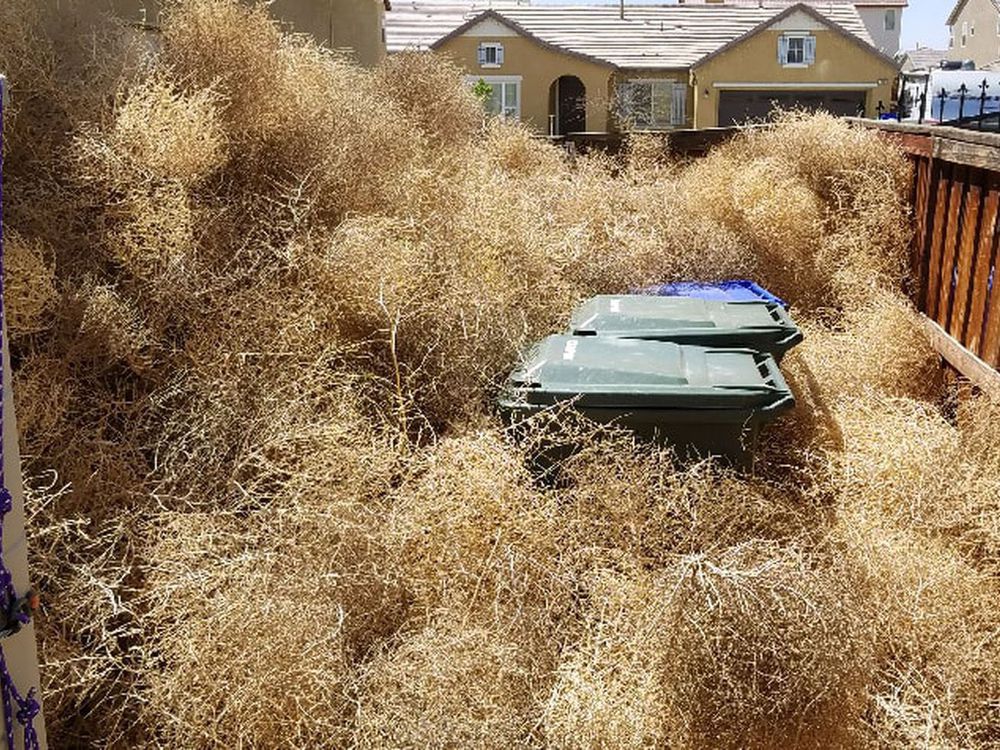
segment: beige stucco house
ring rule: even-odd
[[[803,2],[779,10],[767,7],[691,6],[630,6],[622,13],[615,7],[519,6],[481,12],[428,46],[464,67],[470,84],[482,80],[491,87],[487,107],[499,115],[520,119],[539,132],[557,134],[586,131],[608,132],[621,129],[658,130],[713,127],[767,117],[775,105],[825,109],[840,115],[875,114],[879,102],[889,106],[897,62],[875,48],[854,6],[833,3],[826,14]]]
[[[270,13],[289,31],[311,35],[320,44],[340,51],[365,66],[374,66],[385,57],[385,12],[390,0],[272,0],[268,6]],[[153,28],[159,25],[161,10],[161,0],[85,0],[95,11],[111,13],[129,22]]]
[[[951,60],[973,60],[978,68],[987,68],[1000,60],[1000,0],[958,0],[947,20],[950,32],[949,47],[947,58]]]
[[[893,55],[899,50],[901,34],[903,12],[908,6],[908,0],[833,0],[837,2],[852,2],[867,30],[874,46],[886,54]],[[761,0],[677,0],[678,4],[695,5],[719,5],[753,7],[761,5]],[[801,0],[766,0],[767,5],[776,7],[793,5]],[[823,11],[823,6],[819,4],[819,9]]]

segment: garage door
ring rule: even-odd
[[[866,98],[866,91],[779,91],[721,91],[719,109],[719,125],[724,126],[743,123],[753,120],[764,120],[769,118],[776,106],[785,109],[799,108],[811,111],[824,110],[838,116],[854,116],[863,111]]]

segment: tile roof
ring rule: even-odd
[[[385,13],[387,51],[391,53],[411,49],[428,49],[432,43],[488,9],[502,10],[519,5],[518,0],[393,0],[391,10]]]
[[[494,11],[495,17],[547,45],[620,68],[639,69],[679,69],[688,67],[795,7],[784,4],[780,8],[700,5],[626,6],[625,19],[620,19],[618,6],[513,6]],[[824,0],[810,4],[812,8],[841,29],[878,53],[856,9],[851,3]],[[466,24],[477,19],[474,15]]]
[[[900,51],[896,56],[902,64],[904,71],[925,70],[939,67],[941,61],[947,59],[948,54],[948,50],[938,50],[930,48],[919,48],[917,49]]]

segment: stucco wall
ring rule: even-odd
[[[893,56],[900,48],[900,40],[903,8],[894,8],[857,6],[857,10],[876,46],[884,52]],[[895,30],[885,30],[885,18],[887,10],[892,10],[895,14]]]
[[[448,40],[436,51],[451,58],[471,76],[521,76],[521,120],[540,133],[548,133],[550,85],[562,75],[573,75],[581,80],[586,89],[586,130],[591,131],[605,131],[609,129],[609,112],[611,67],[563,53],[541,45],[535,41],[521,36],[495,36],[467,35]],[[485,42],[498,42],[504,45],[504,64],[499,67],[480,67],[478,60],[478,46]]]
[[[778,39],[784,31],[765,30],[693,69],[696,88],[694,111],[696,128],[718,126],[719,96],[721,90],[742,90],[738,85],[719,89],[716,84],[748,83],[759,84],[773,83],[811,85],[814,90],[822,90],[832,84],[874,84],[866,96],[866,114],[873,117],[880,99],[888,107],[891,100],[892,84],[897,72],[893,63],[865,50],[835,31],[815,29],[808,32],[816,36],[816,62],[807,68],[784,68],[778,61]]]
[[[382,0],[274,0],[269,11],[287,30],[311,35],[319,44],[342,50],[361,64],[369,67],[377,64],[385,56],[385,46],[383,37],[384,11]],[[84,9],[95,14],[111,13],[133,23],[139,22],[143,17],[142,9],[149,24],[158,24],[161,5],[160,0],[76,0]],[[57,4],[66,0],[46,0]]]
[[[947,60],[961,60],[970,59],[975,61],[977,67],[982,68],[1000,59],[1000,38],[997,27],[998,13],[991,0],[968,0],[951,28],[953,45],[948,51]],[[961,40],[963,23],[968,23],[970,32],[966,38],[966,45],[962,47]],[[975,34],[970,33],[974,25]]]

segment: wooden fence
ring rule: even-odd
[[[1000,394],[1000,294],[997,274],[1000,227],[1000,135],[944,127],[930,128],[897,124],[864,122],[899,143],[913,164],[912,202],[915,233],[911,251],[912,267],[909,293],[921,314],[932,342],[945,359],[978,386]]]

